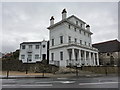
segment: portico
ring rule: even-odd
[[[70,65],[77,66],[75,65],[80,66],[94,66],[99,65],[99,61],[98,52],[86,49],[78,48],[69,48],[68,50],[67,48],[68,54],[69,56],[67,60],[66,61],[68,67]]]

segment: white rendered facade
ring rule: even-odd
[[[86,23],[75,16],[73,15],[67,18],[67,13],[65,9],[64,9],[62,13],[62,20],[60,22],[56,23],[54,23],[54,19],[55,18],[51,17],[50,22],[50,26],[48,28],[50,32],[49,34],[50,36],[49,56],[49,64],[53,64],[58,66],[65,67],[70,65],[77,66],[75,65],[79,66],[83,65],[88,66],[88,65],[92,66],[99,65],[98,49],[92,47],[91,41],[91,37],[92,33],[90,31],[90,26],[88,25],[86,25]]]
[[[45,59],[47,60],[47,50],[48,46],[47,48],[48,44],[47,46],[47,41],[42,40],[44,41],[40,42],[24,42],[20,44],[20,49],[19,60],[22,60],[23,63],[34,63],[39,62]]]

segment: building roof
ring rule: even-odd
[[[42,41],[38,42],[40,41],[36,42],[23,42],[20,44],[37,44],[39,43],[42,44],[40,43],[44,41]],[[47,42],[46,40],[45,42]]]
[[[55,27],[59,25],[64,22],[66,22],[77,27],[77,28],[81,28],[81,27],[68,20],[69,19],[73,17],[79,20],[85,24],[87,24],[85,22],[73,15],[69,17],[58,22],[48,27],[47,29],[50,29]],[[94,34],[93,33],[89,31],[84,29],[83,27],[82,30],[90,34]]]
[[[93,44],[92,46],[98,49],[99,51],[99,52],[103,53],[110,52],[120,52],[120,42],[116,39],[117,40],[112,40],[104,42]]]

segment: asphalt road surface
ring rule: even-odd
[[[71,78],[37,78],[33,79],[35,78],[27,79],[3,79],[2,82],[2,88],[118,88],[119,85],[117,84],[120,84],[118,80],[118,77],[116,76],[105,76],[103,77],[87,77]]]

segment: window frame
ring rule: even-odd
[[[63,44],[63,36],[60,36],[60,44]]]
[[[62,62],[63,58],[63,51],[61,51],[60,54],[60,59]]]
[[[39,59],[39,54],[35,54],[35,59]]]

